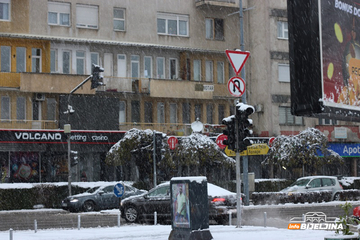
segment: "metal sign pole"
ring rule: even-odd
[[[238,148],[239,144],[239,131],[238,120],[236,116],[235,118],[235,125],[236,145],[235,149],[236,153],[236,186],[237,206],[237,223],[236,227],[239,228],[241,227],[241,207],[242,203],[241,194],[241,174],[240,157],[240,153]],[[235,114],[236,112],[236,104],[235,102]]]

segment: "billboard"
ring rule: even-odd
[[[298,115],[318,117],[326,117],[334,119],[353,121],[360,121],[360,0],[288,0],[289,51],[290,61],[291,93],[291,107],[293,115]]]

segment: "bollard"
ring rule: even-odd
[[[78,230],[80,230],[81,224],[81,217],[82,216],[78,215]]]
[[[13,230],[11,227],[9,230],[9,234],[10,240],[13,240]]]
[[[37,220],[34,220],[34,230],[36,234],[37,232]]]
[[[266,223],[267,218],[267,214],[268,213],[264,212],[264,226],[266,229],[267,221]]]
[[[157,213],[155,210],[154,215],[154,225],[157,225]]]
[[[229,226],[233,225],[232,224],[232,221],[231,223],[232,219],[232,212],[229,212]]]
[[[120,223],[121,225],[120,220],[120,211],[118,214],[118,220],[117,218],[118,222],[118,227],[120,227]]]

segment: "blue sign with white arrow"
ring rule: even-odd
[[[120,197],[119,198],[123,196],[125,192],[125,189],[123,184],[119,183],[117,183],[114,187],[114,195],[115,193],[116,197]]]

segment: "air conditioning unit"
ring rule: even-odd
[[[36,93],[35,98],[36,101],[44,101],[45,99],[45,94],[40,93]]]

